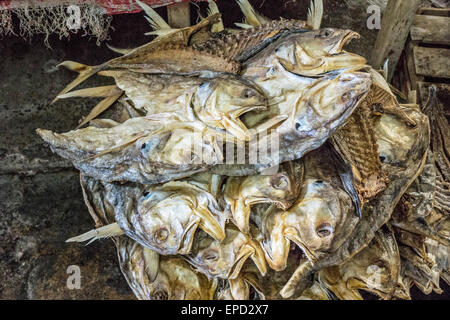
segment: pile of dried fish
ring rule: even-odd
[[[135,49],[115,49],[121,56],[95,67],[69,61],[60,64],[80,74],[54,100],[76,97],[100,97],[104,98],[82,122],[76,130],[61,134],[39,129],[38,133],[56,153],[72,162],[80,172],[84,199],[97,228],[68,240],[82,242],[111,237],[117,248],[120,268],[137,298],[145,299],[362,299],[361,290],[385,299],[410,299],[410,287],[415,284],[425,293],[440,292],[439,279],[450,283],[450,180],[449,171],[450,137],[447,121],[433,91],[422,112],[417,105],[400,105],[381,72],[370,68],[363,57],[343,50],[347,43],[358,36],[355,32],[330,28],[321,29],[322,1],[313,1],[307,21],[285,20],[271,21],[255,12],[247,0],[237,0],[245,15],[245,22],[237,24],[244,30],[224,29],[216,4],[210,0],[210,15],[191,28],[173,29],[148,6],[141,4],[155,30],[156,40]],[[115,85],[70,91],[93,74],[115,78]],[[126,111],[129,118],[121,122],[95,118],[115,102]],[[256,157],[251,151],[260,150]]]

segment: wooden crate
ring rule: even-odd
[[[417,103],[423,106],[427,103],[429,86],[434,83],[438,90],[438,94],[448,116],[450,115],[450,102],[449,98],[450,86],[450,9],[426,8],[421,8],[416,15],[412,26],[410,30],[410,36],[403,56],[399,66],[407,76],[397,78],[397,84],[410,98],[410,102]]]

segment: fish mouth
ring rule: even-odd
[[[303,252],[306,256],[309,261],[313,264],[317,261],[316,257],[301,240],[296,231],[296,230],[291,227],[285,229],[285,237],[291,241],[293,241]]]
[[[240,249],[238,257],[234,263],[229,273],[228,279],[233,279],[237,278],[246,260],[254,253],[254,249],[249,245],[245,245]]]
[[[363,290],[377,295],[383,299],[383,300],[387,300],[391,299],[393,295],[395,290],[395,285],[393,288],[389,293],[381,291],[380,289],[372,288],[374,287],[369,287],[365,282],[360,279],[356,278],[351,278],[347,283],[347,285],[348,289],[353,290]]]
[[[181,240],[179,248],[177,252],[180,254],[187,254],[190,252],[194,238],[195,233],[200,223],[201,218],[197,217],[194,217],[191,222],[190,222],[186,228],[182,237]]]
[[[197,207],[194,211],[196,215],[200,218],[199,225],[200,228],[216,240],[220,242],[224,240],[226,236],[224,229],[209,210],[201,207]]]
[[[339,51],[342,51],[343,47],[349,43],[354,39],[359,39],[360,37],[359,33],[355,32],[351,30],[346,30],[346,32],[339,46]]]
[[[256,111],[262,111],[267,109],[268,104],[260,104],[262,105],[257,105],[243,106],[245,107],[240,106],[234,111],[230,113],[230,116],[233,118],[238,118],[244,114],[249,112]]]
[[[259,197],[261,198],[254,198],[246,199],[244,203],[248,207],[249,207],[256,204],[266,203],[273,204],[279,208],[280,209],[285,210],[289,209],[291,204],[290,201],[284,200],[273,199],[263,198]]]

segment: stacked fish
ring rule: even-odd
[[[117,248],[121,271],[137,298],[146,299],[362,299],[360,289],[384,299],[410,299],[409,290],[414,284],[426,293],[440,292],[439,279],[450,282],[449,155],[450,138],[447,121],[433,91],[423,113],[417,105],[401,105],[380,71],[370,68],[363,57],[344,51],[343,46],[358,35],[353,31],[320,27],[323,8],[321,0],[312,2],[307,21],[285,20],[271,21],[255,12],[247,0],[238,0],[246,19],[239,26],[242,30],[224,29],[216,4],[211,0],[209,15],[194,26],[174,30],[148,6],[141,4],[155,30],[156,40],[135,49],[115,49],[121,56],[94,67],[66,60],[62,65],[80,74],[55,99],[78,97],[104,97],[84,120],[76,130],[61,134],[39,129],[38,133],[57,154],[71,161],[80,172],[84,199],[97,228],[67,241],[82,242],[111,237]],[[70,91],[93,74],[115,78],[115,85]],[[95,118],[114,103],[126,111],[127,119],[121,122]],[[267,151],[252,155],[261,144]]]

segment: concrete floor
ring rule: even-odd
[[[0,299],[135,299],[119,270],[115,249],[111,240],[98,241],[88,246],[63,242],[69,237],[83,233],[93,227],[93,223],[84,204],[76,170],[66,161],[53,154],[35,133],[37,127],[63,132],[73,129],[81,117],[87,115],[96,102],[92,99],[81,99],[60,101],[53,105],[49,105],[57,93],[76,76],[68,70],[55,70],[55,64],[65,60],[74,60],[90,65],[98,64],[116,56],[104,46],[97,47],[94,40],[74,35],[68,40],[50,39],[51,49],[46,48],[41,37],[36,37],[27,42],[17,37],[6,37],[0,40],[0,164]],[[377,32],[366,28],[366,7],[348,9],[343,1],[325,0],[325,13],[323,26],[349,28],[361,33],[362,39],[350,45],[349,50],[366,56],[370,54]],[[114,17],[110,44],[117,47],[133,47],[149,41],[143,34],[151,29],[140,13]],[[256,0],[251,1],[260,12],[270,18],[305,18],[309,0],[278,1],[274,0]],[[225,25],[243,20],[235,1],[219,1],[219,6],[224,15]],[[67,267],[75,264],[81,269],[81,289],[67,289]],[[82,87],[88,87],[112,83],[108,78],[92,77]],[[111,110],[102,117],[116,117],[115,110]],[[193,7],[193,21],[197,9]]]

